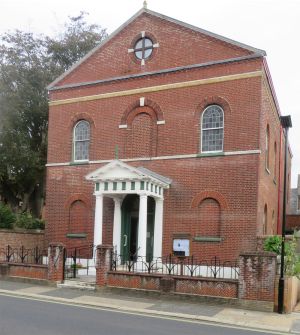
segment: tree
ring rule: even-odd
[[[63,33],[57,37],[52,37],[23,32],[18,30],[12,33],[7,33],[0,37],[0,170],[0,197],[14,209],[24,211],[31,211],[35,216],[39,216],[43,203],[45,183],[45,169],[47,149],[48,103],[46,86],[76,62],[106,37],[106,31],[98,25],[86,23],[86,13],[82,13],[76,17],[70,17],[64,28]]]

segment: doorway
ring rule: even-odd
[[[124,198],[121,209],[122,216],[121,233],[121,238],[120,240],[121,244],[121,257],[122,263],[129,260],[134,261],[137,259],[138,247],[138,234],[139,212],[139,196],[135,194],[133,195],[128,195]],[[147,229],[146,252],[146,259],[147,263],[153,259],[154,226],[155,210],[155,201],[152,197],[148,197],[147,208]]]

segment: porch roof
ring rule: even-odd
[[[146,168],[142,167],[137,168],[129,165],[119,160],[113,160],[113,161],[94,171],[86,176],[86,179],[95,182],[95,194],[100,193],[106,194],[139,193],[144,192],[158,196],[162,196],[162,189],[168,189],[172,181],[171,179],[160,175]]]

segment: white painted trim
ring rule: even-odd
[[[224,154],[225,156],[238,155],[255,154],[261,154],[261,150],[247,150],[245,151],[238,151],[224,152]]]
[[[95,213],[94,230],[94,245],[96,245],[97,246],[102,244],[103,226],[103,196],[101,193],[96,195]]]
[[[144,107],[145,105],[145,99],[146,98],[142,97],[140,99],[140,107]]]
[[[157,125],[164,125],[165,124],[165,120],[159,120],[158,122],[157,120]]]
[[[69,163],[48,163],[44,166],[49,167],[55,167],[64,166],[68,166],[72,165],[68,162]]]
[[[128,53],[133,53],[134,51],[134,49],[128,49]]]
[[[116,249],[117,253],[117,255],[120,255],[121,253],[121,247],[120,243],[121,237],[121,206],[122,200],[118,198],[114,198],[114,213],[113,232],[113,244]]]
[[[124,159],[120,159],[121,161],[126,162],[142,161],[161,160],[180,159],[197,158],[201,158],[201,155],[203,155],[203,158],[206,158],[206,153],[202,153],[204,154],[191,154],[179,155],[165,156],[149,157]],[[257,154],[261,154],[261,150],[257,149],[253,149],[255,150],[236,151],[232,151],[224,152],[223,154],[224,156],[241,155]],[[73,164],[69,162],[66,163],[50,163],[46,164],[46,167],[65,166],[69,166]],[[89,161],[89,164],[96,164],[109,163],[113,160],[99,160],[95,161]],[[216,152],[212,152],[216,154],[218,153]],[[222,155],[218,156],[222,158]]]
[[[223,108],[220,105],[214,104],[207,106],[203,111],[201,115],[201,125],[200,123],[201,131],[201,140],[200,138],[201,144],[201,152],[202,154],[217,153],[223,152],[224,146],[224,134],[225,116]],[[204,129],[204,131],[206,130],[223,129],[222,150],[212,151],[203,151],[203,117],[208,108],[213,107],[211,106],[216,106],[220,108],[222,110],[223,116],[223,127],[214,128]]]
[[[145,59],[142,59],[141,61],[141,65],[144,66],[145,64]]]
[[[145,36],[145,31],[141,31],[141,37],[144,38]]]
[[[146,194],[140,194],[139,211],[138,233],[138,247],[137,251],[139,257],[140,255],[142,258],[146,256],[147,234],[147,198],[148,198]]]
[[[154,45],[153,43],[153,48],[158,48],[159,47],[159,43],[155,43]]]
[[[119,129],[127,129],[128,128],[127,124],[123,124],[125,125],[119,125]]]

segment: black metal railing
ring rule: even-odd
[[[96,262],[96,247],[93,245],[84,246],[69,248],[64,249],[64,278],[66,279],[77,278],[80,274],[83,276],[89,276],[91,273],[91,267],[94,267]]]
[[[222,261],[216,256],[208,260],[202,260],[193,256],[187,257],[178,257],[170,255],[164,257],[154,258],[150,260],[145,257],[133,255],[118,255],[114,252],[112,252],[111,263],[111,271],[122,272],[158,274],[177,276],[198,277],[202,277],[226,279],[238,279],[239,271],[238,263],[235,261]]]
[[[0,262],[13,263],[33,264],[37,264],[46,265],[48,262],[48,252],[46,249],[42,249],[38,247],[30,248],[26,248],[22,246],[18,248],[14,248],[9,245],[3,248],[0,248]]]

